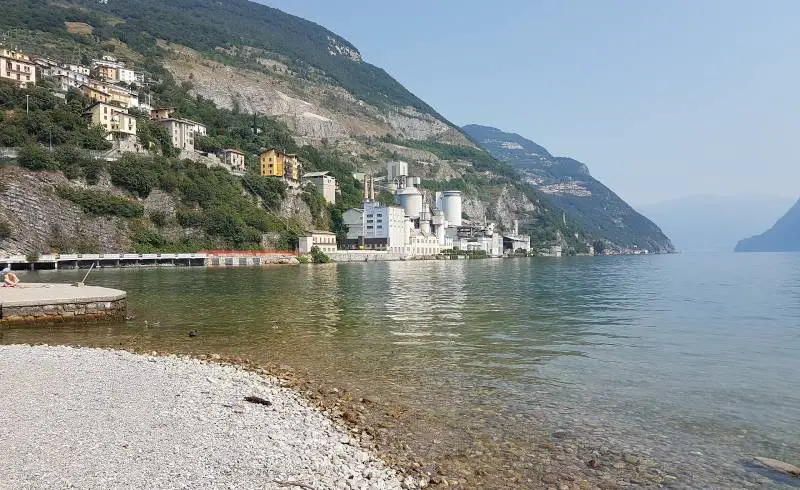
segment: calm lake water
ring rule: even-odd
[[[304,369],[361,392],[401,400],[419,412],[419,418],[442,429],[433,435],[454,444],[475,430],[496,441],[523,438],[527,432],[567,429],[602,446],[623,448],[664,463],[678,476],[677,485],[693,487],[792,486],[791,480],[751,480],[756,471],[747,461],[759,455],[800,463],[800,254],[673,255],[669,256],[402,262],[246,269],[142,269],[94,271],[87,283],[127,289],[134,320],[123,325],[15,329],[2,331],[2,342],[49,342],[151,346],[157,350],[234,354]],[[24,273],[22,281],[71,281],[83,275],[80,271]],[[196,329],[201,335],[191,338],[186,333]]]

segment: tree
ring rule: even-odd
[[[600,240],[595,240],[592,244],[594,251],[595,255],[604,255],[606,248],[606,243]]]

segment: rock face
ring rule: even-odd
[[[81,251],[94,252],[116,252],[133,250],[126,222],[120,218],[94,217],[87,215],[74,203],[62,199],[55,194],[55,186],[68,184],[67,180],[61,173],[27,172],[17,166],[7,166],[0,168],[0,179],[3,183],[0,189],[0,217],[8,223],[10,228],[10,236],[0,242],[0,250],[10,253],[25,254],[47,252],[58,248],[60,243],[80,244]]]
[[[161,46],[171,51],[172,55],[166,65],[177,81],[191,84],[193,93],[214,101],[218,106],[230,109],[237,107],[246,112],[265,114],[281,119],[304,141],[315,142],[325,139],[344,139],[356,136],[382,136],[389,134],[401,139],[439,139],[453,144],[470,145],[469,141],[451,126],[429,114],[423,113],[411,107],[376,107],[358,99],[342,88],[322,81],[312,81],[294,75],[285,67],[270,62],[271,70],[257,71],[232,67],[203,58],[199,53],[183,46],[162,42]],[[336,55],[349,56],[348,51],[343,49]]]
[[[742,240],[736,245],[735,252],[791,252],[800,251],[800,200],[798,200],[790,210],[773,225],[773,227],[759,235]]]
[[[508,133],[492,127],[469,124],[462,129],[497,159],[508,163],[522,173],[526,181],[538,189],[545,200],[566,212],[568,217],[581,223],[585,230],[621,248],[637,248],[657,252],[673,252],[674,248],[670,240],[656,225],[633,209],[610,189],[592,177],[586,165],[572,158],[554,157],[543,147],[515,133]]]

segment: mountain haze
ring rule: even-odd
[[[735,252],[795,252],[800,251],[800,200],[798,200],[789,210],[786,214],[779,219],[771,228],[759,235],[754,236],[742,240],[736,245]]]
[[[770,227],[793,204],[794,200],[768,196],[728,196],[696,195],[643,206],[637,210],[657,222],[670,237],[679,251],[708,251],[731,252],[738,241],[743,237],[755,235]]]
[[[537,188],[546,201],[563,210],[589,232],[620,247],[645,249],[658,252],[673,252],[673,244],[656,224],[640,214],[620,198],[610,189],[592,177],[586,165],[572,158],[552,156],[545,148],[522,136],[491,127],[471,124],[463,127],[466,134],[499,160],[508,163],[521,173],[527,182]]]

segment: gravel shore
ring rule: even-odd
[[[400,475],[356,445],[348,433],[305,402],[295,391],[281,387],[278,380],[232,367],[172,356],[166,357],[139,356],[128,352],[85,348],[13,345],[0,348],[0,488],[26,489],[53,488],[153,488],[364,489],[402,489]],[[244,397],[259,397],[269,404],[251,403]]]

